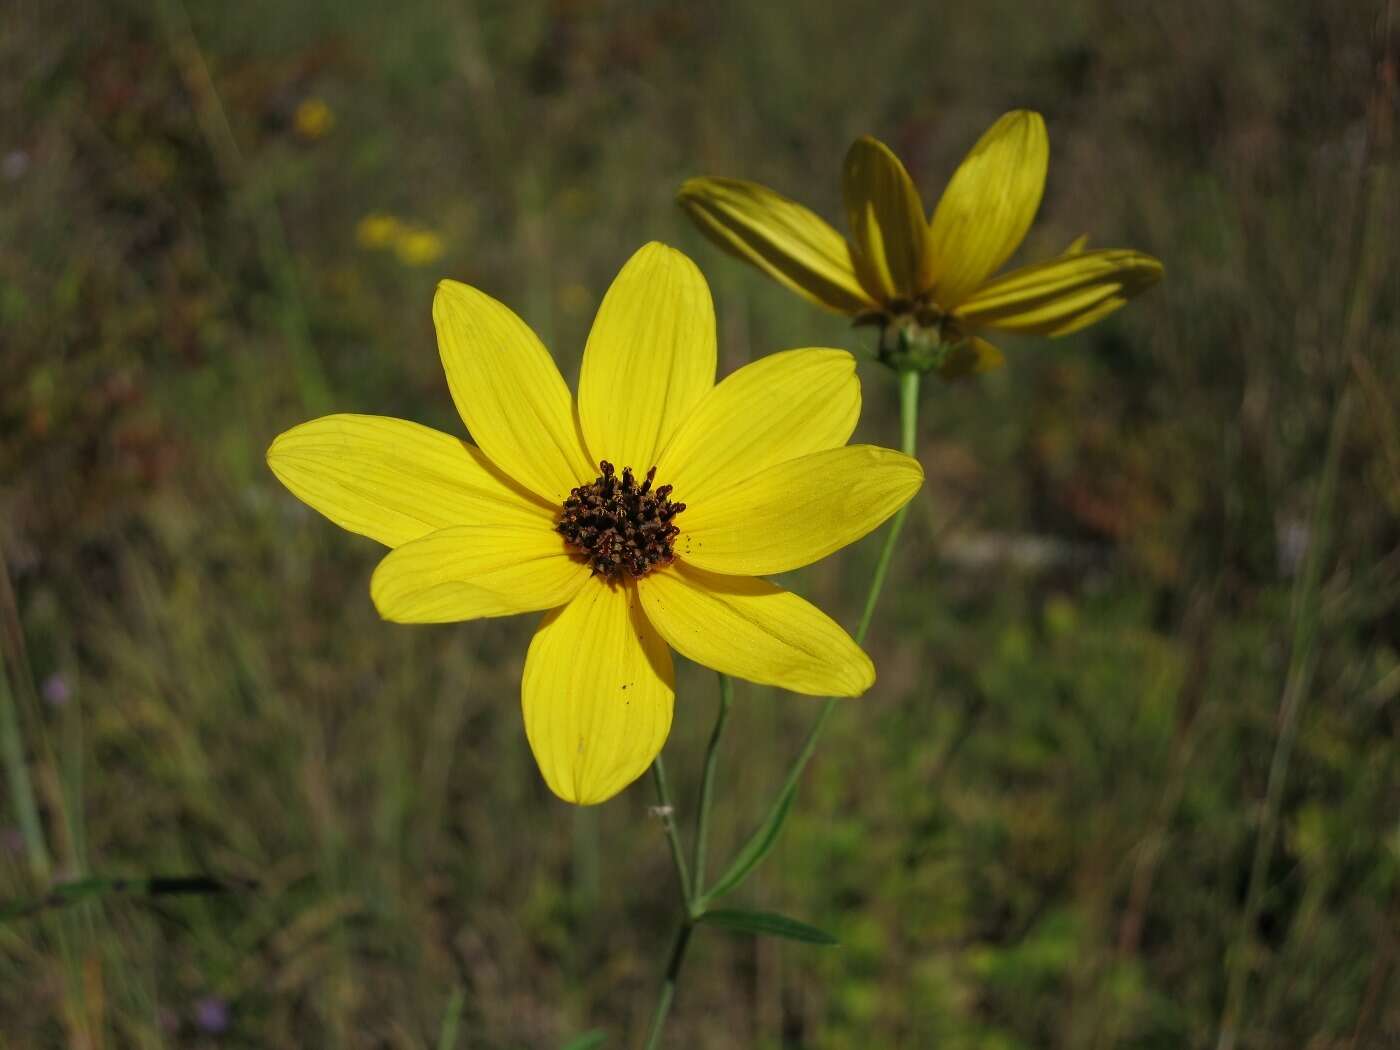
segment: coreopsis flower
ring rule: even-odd
[[[1039,207],[1048,165],[1048,139],[1042,117],[1032,111],[1013,111],[997,120],[959,165],[929,220],[919,193],[898,157],[881,142],[866,136],[853,143],[845,159],[843,189],[849,236],[845,238],[812,211],[757,183],[718,177],[691,178],[679,190],[679,203],[712,241],[821,307],[880,325],[886,333],[913,333],[927,343],[961,350],[938,361],[946,376],[998,367],[1002,355],[980,335],[989,329],[1061,337],[1102,319],[1161,278],[1162,264],[1141,252],[1123,249],[1084,250],[1081,240],[1057,257],[994,276],[1023,240]]]
[[[671,728],[674,680],[670,649],[724,673],[806,694],[855,696],[875,680],[872,662],[840,626],[806,600],[762,578],[808,565],[868,533],[909,500],[923,480],[915,459],[880,447],[847,444],[860,412],[860,389],[851,355],[834,349],[794,349],[747,364],[716,384],[715,320],[708,287],[692,261],[669,247],[651,243],[636,253],[608,289],[587,340],[575,400],[539,338],[512,311],[475,288],[442,281],[432,306],[440,353],[453,400],[476,444],[401,419],[333,414],[279,435],[268,450],[269,467],[295,495],[339,525],[393,548],[372,575],[370,595],[383,618],[401,623],[439,623],[544,610],[526,656],[520,690],[527,738],[547,786],[566,801],[587,805],[609,799],[647,769]]]

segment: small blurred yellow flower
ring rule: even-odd
[[[362,247],[373,249],[388,247],[401,234],[403,227],[394,216],[384,213],[371,213],[363,217],[357,225],[356,232],[356,240]]]
[[[328,133],[334,125],[335,117],[333,112],[324,100],[312,97],[302,101],[296,109],[293,120],[293,125],[297,134],[306,140],[316,140]]]
[[[439,259],[444,253],[444,245],[441,238],[432,231],[414,228],[400,228],[393,242],[393,248],[400,262],[408,266],[422,266],[430,264]]]

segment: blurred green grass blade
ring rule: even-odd
[[[14,813],[20,827],[31,870],[38,880],[47,880],[50,864],[43,828],[31,784],[14,696],[11,690],[3,652],[0,650],[0,758],[3,762]],[[0,910],[0,920],[5,916]]]
[[[235,890],[256,888],[252,883],[222,880],[207,876],[161,876],[139,879],[113,878],[88,878],[55,885],[48,894],[40,898],[0,905],[0,923],[27,917],[51,909],[69,906],[91,898],[113,895],[144,896],[149,897],[162,896],[224,894]]]
[[[437,1046],[439,1050],[454,1050],[457,1042],[461,1016],[465,1001],[465,990],[459,986],[454,988],[445,1009]]]
[[[26,917],[48,909],[70,905],[91,898],[107,894],[129,892],[132,885],[131,880],[91,878],[58,885],[43,897],[0,906],[0,923]]]
[[[815,945],[834,946],[839,944],[838,939],[821,929],[777,913],[745,910],[717,910],[704,913],[698,921],[732,931],[762,936],[773,936]]]
[[[595,1050],[605,1044],[607,1034],[601,1029],[594,1029],[577,1036],[563,1047],[562,1050]]]
[[[1216,1050],[1231,1050],[1244,1024],[1250,966],[1250,954],[1268,882],[1269,865],[1276,846],[1286,784],[1298,734],[1303,704],[1310,694],[1317,667],[1321,633],[1323,565],[1331,546],[1340,464],[1350,421],[1351,395],[1349,386],[1344,385],[1334,410],[1324,462],[1310,524],[1309,543],[1294,593],[1292,646],[1284,682],[1276,735],[1245,897],[1226,965],[1226,995]]]
[[[767,817],[738,853],[728,869],[701,898],[702,903],[720,898],[740,885],[771,851],[786,820],[796,793],[797,783],[793,779],[787,785],[774,804]]]

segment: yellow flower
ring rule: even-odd
[[[364,248],[376,249],[388,246],[398,238],[403,227],[395,217],[386,213],[370,213],[362,218],[356,228],[356,240]]]
[[[852,316],[933,330],[944,344],[967,340],[977,371],[999,366],[1002,355],[976,333],[991,329],[1059,337],[1094,323],[1161,278],[1163,266],[1155,259],[1130,249],[1084,251],[1081,241],[1056,258],[993,276],[1022,242],[1039,206],[1048,165],[1048,141],[1042,116],[1029,110],[1006,113],[983,135],[954,173],[930,219],[906,169],[887,146],[867,136],[852,144],[845,161],[843,189],[850,236],[845,238],[812,211],[756,183],[717,177],[691,178],[679,190],[679,202],[710,240],[822,307]]]
[[[431,231],[417,228],[400,229],[393,243],[395,254],[402,263],[409,266],[423,266],[434,262],[441,257],[444,251],[444,246],[440,237]]]
[[[294,114],[293,122],[295,130],[301,137],[311,140],[319,139],[329,132],[335,121],[334,115],[327,103],[318,98],[309,98],[299,104]]]
[[[911,498],[923,480],[916,460],[879,447],[846,444],[859,416],[860,391],[852,356],[837,349],[796,349],[752,362],[716,384],[715,318],[707,284],[693,263],[676,250],[654,243],[639,250],[620,272],[602,302],[587,341],[575,400],[537,335],[508,308],[474,288],[448,280],[440,284],[432,307],[441,357],[454,402],[477,445],[397,418],[336,414],[295,427],[272,442],[267,463],[292,493],[339,525],[393,548],[373,573],[370,596],[385,620],[430,624],[546,610],[529,648],[521,682],[526,734],[545,781],[560,798],[583,805],[606,801],[647,769],[668,736],[672,718],[674,671],[668,646],[699,663],[749,680],[812,695],[860,695],[875,681],[872,662],[843,629],[813,605],[762,578],[817,561],[871,531]]]

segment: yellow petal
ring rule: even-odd
[[[817,607],[786,590],[758,578],[719,575],[676,562],[637,581],[646,616],[670,646],[697,663],[740,678],[809,695],[858,696],[876,680],[872,662],[843,629]]]
[[[775,353],[741,367],[713,388],[683,423],[658,460],[658,481],[674,485],[676,500],[693,503],[776,464],[814,452],[844,445],[854,430],[862,404],[854,357],[842,350],[808,348]]]
[[[1091,308],[1083,309],[1064,322],[1052,328],[1045,333],[1049,338],[1060,338],[1088,327],[1116,311],[1127,303],[1127,298],[1122,296],[1108,296]]]
[[[851,257],[857,276],[866,290],[876,299],[913,298],[920,290],[921,270],[928,240],[927,221],[920,196],[904,166],[888,147],[867,135],[853,143],[845,159],[843,185],[846,212],[851,233]]]
[[[1003,115],[979,140],[955,172],[937,206],[930,228],[930,247],[923,274],[925,286],[933,288],[936,301],[947,310],[958,305],[1003,264],[1022,241],[1033,220],[1041,199],[1048,165],[1048,139],[1042,117],[1036,112],[1020,110]]]
[[[294,427],[276,438],[267,451],[267,461],[274,474],[295,496],[345,529],[395,547],[447,526],[523,515],[551,524],[551,512],[524,490],[506,480],[479,449],[460,439],[402,419],[365,415],[340,414],[323,417]]]
[[[527,736],[545,782],[562,800],[582,805],[600,803],[618,793],[647,769],[666,740],[672,720],[674,679],[670,652],[642,613],[635,585],[606,584],[596,580],[588,583],[568,605],[546,615],[529,648],[522,681],[522,705]]]
[[[1075,252],[1013,271],[983,286],[979,291],[954,312],[958,319],[970,327],[988,327],[1034,334],[1057,336],[1068,334],[1103,317],[1160,280],[1164,269],[1158,260],[1133,250],[1101,250]]]
[[[689,178],[679,190],[678,202],[704,234],[720,248],[758,267],[772,278],[820,306],[845,314],[855,314],[876,307],[855,278],[845,240],[827,223],[805,207],[758,184],[740,180],[710,177]]]
[[[715,317],[708,287],[696,265],[680,252],[653,241],[636,252],[616,277],[602,302],[588,338],[579,378],[579,413],[592,462],[607,458],[619,468],[630,465],[641,474],[657,462],[656,456],[680,422],[714,384],[716,361]]]
[[[677,555],[690,564],[724,574],[757,576],[782,572],[809,564],[860,538],[887,519],[916,493],[924,476],[917,460],[897,452],[865,444],[813,453],[769,469],[696,502],[674,520],[681,531],[674,544]]]
[[[552,358],[531,329],[508,308],[478,290],[447,279],[439,284],[433,307],[440,353],[454,402],[476,442],[500,470],[553,505],[562,503],[573,487],[592,480],[598,473],[586,454],[575,419],[572,398]]]
[[[548,522],[519,520],[445,528],[400,546],[383,558],[371,579],[371,598],[383,619],[403,623],[444,623],[554,608],[568,602],[590,577],[589,568],[567,554],[562,538]]]

